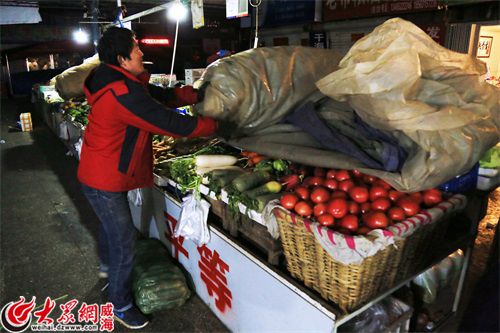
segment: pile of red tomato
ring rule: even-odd
[[[310,176],[306,168],[295,169],[297,174],[288,175],[280,179],[287,192],[282,195],[280,202],[283,207],[303,217],[312,219],[325,226],[329,227],[346,234],[365,234],[374,229],[385,228],[393,224],[415,215],[422,209],[433,207],[442,201],[442,192],[435,188],[419,192],[409,193],[401,192],[396,190],[383,180],[373,176],[363,174],[357,170],[342,170],[315,168]]]

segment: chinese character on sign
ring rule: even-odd
[[[74,299],[58,306],[60,307],[60,308],[63,312],[60,317],[55,320],[59,323],[64,324],[75,323],[75,319],[74,315],[70,312],[75,308],[78,303],[78,300]]]
[[[49,325],[53,324],[54,321],[55,320],[47,316],[52,312],[56,304],[50,297],[46,297],[44,305],[42,309],[33,313],[36,318],[37,316],[37,324],[44,324]]]
[[[490,54],[492,45],[493,37],[491,36],[480,36],[479,39],[477,53],[477,57],[480,58],[486,58],[490,57]]]
[[[432,38],[435,40],[439,40],[440,36],[440,27],[436,26],[428,26],[426,29],[426,33]]]
[[[326,32],[310,32],[310,46],[317,48],[321,48],[326,49],[327,47],[326,41],[327,42],[326,36]]]
[[[165,233],[166,238],[169,240],[174,248],[174,255],[175,259],[179,260],[179,252],[183,254],[187,258],[189,258],[189,254],[187,250],[183,247],[184,237],[182,236],[178,237],[174,237],[174,231],[178,222],[173,216],[164,211],[164,215],[166,218],[165,222],[167,226]]]
[[[93,304],[87,305],[84,301],[78,311],[78,321],[81,322],[90,322],[96,325],[99,321],[99,309],[97,304]]]
[[[199,267],[201,271],[201,277],[207,288],[208,294],[212,297],[217,296],[215,303],[216,307],[222,312],[225,312],[226,308],[231,308],[232,304],[232,294],[227,285],[227,280],[224,273],[229,272],[229,266],[220,257],[218,252],[214,250],[213,252],[205,245],[197,248],[200,255]]]
[[[107,303],[103,305],[101,305],[100,312],[101,312],[100,325],[99,330],[102,331],[106,331],[110,332],[114,330],[113,306],[113,304],[112,303]]]

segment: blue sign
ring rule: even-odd
[[[298,23],[313,22],[315,13],[315,0],[290,1],[288,0],[271,0],[269,1],[263,1],[259,7],[259,16],[260,25],[266,27],[296,24]],[[263,19],[260,19],[261,14]]]

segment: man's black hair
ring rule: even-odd
[[[110,27],[104,32],[99,41],[97,49],[101,62],[113,65],[119,66],[119,63],[117,59],[118,56],[122,56],[126,59],[130,59],[130,54],[134,46],[134,40],[135,36],[134,32],[126,28]]]

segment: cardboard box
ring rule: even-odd
[[[20,116],[20,120],[22,131],[31,131],[33,130],[31,117],[31,113],[21,113]]]

